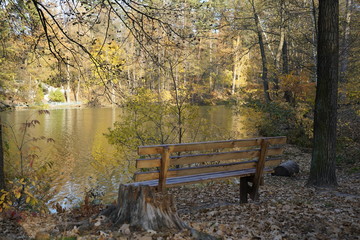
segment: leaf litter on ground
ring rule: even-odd
[[[173,195],[176,202],[179,216],[193,228],[200,232],[208,234],[220,239],[232,240],[244,239],[360,239],[360,172],[352,169],[360,169],[359,166],[343,167],[338,169],[337,173],[339,186],[335,189],[317,189],[305,186],[308,178],[311,154],[294,146],[288,145],[285,152],[286,160],[292,160],[298,163],[300,167],[300,173],[292,177],[265,176],[265,183],[260,189],[260,201],[239,205],[239,180],[236,179],[184,186],[167,190]],[[81,209],[59,214],[43,216],[32,216],[19,223],[29,236],[34,238],[38,232],[49,232],[54,238],[67,237],[77,237],[77,239],[140,239],[144,240],[151,239],[202,239],[201,236],[195,236],[189,229],[178,232],[131,231],[122,226],[124,231],[114,230],[105,225],[100,225],[92,230],[82,231],[75,227],[68,229],[58,229],[60,224],[76,222],[90,217],[89,211],[81,216]],[[25,239],[20,233],[18,239]]]

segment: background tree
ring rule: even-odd
[[[314,123],[314,139],[310,175],[308,181],[309,185],[325,187],[332,187],[337,185],[335,164],[336,164],[337,113],[337,95],[338,91],[339,65],[339,0],[319,0],[319,7],[318,34],[318,47],[317,54],[318,58],[317,71],[318,83],[317,81],[315,108]]]
[[[263,84],[263,88],[265,100],[267,103],[271,101],[269,92],[268,73],[268,66],[267,59],[265,51],[265,46],[263,38],[263,32],[260,21],[259,15],[255,6],[255,5],[254,1],[250,1],[251,6],[253,11],[254,19],[256,27],[256,31],[258,38],[258,42],[260,50],[262,63],[262,75],[261,73]]]

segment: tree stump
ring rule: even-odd
[[[292,161],[289,161],[281,163],[279,166],[278,166],[274,168],[274,173],[271,175],[280,176],[287,176],[289,177],[295,174],[295,173],[299,173],[299,166],[296,162]]]
[[[180,218],[177,213],[177,210],[172,197],[168,195],[154,193],[149,186],[120,185],[119,189],[117,205],[106,212],[102,215],[107,215],[115,226],[120,226],[123,224],[128,224],[133,228],[137,229],[152,230],[156,231],[172,229],[181,230],[188,227]]]

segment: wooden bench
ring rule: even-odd
[[[147,185],[155,187],[160,191],[164,191],[166,187],[170,187],[207,181],[236,177],[240,177],[240,202],[245,203],[248,199],[248,193],[253,200],[258,200],[258,191],[264,173],[273,173],[273,167],[281,163],[283,150],[281,145],[286,143],[286,137],[261,137],[251,139],[233,140],[176,144],[171,144],[148,146],[140,146],[138,149],[138,154],[143,157],[136,160],[136,168],[141,169],[134,176],[135,182],[130,185]]]

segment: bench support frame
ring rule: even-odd
[[[234,169],[231,165],[221,164],[215,166],[219,169],[223,167],[228,169],[230,172],[218,172],[214,171],[214,173],[207,171],[199,171],[198,175],[186,174],[190,176],[187,183],[186,179],[183,179],[183,184],[188,184],[192,182],[205,181],[210,181],[214,179],[227,178],[236,176],[240,177],[240,203],[248,203],[248,196],[254,201],[259,201],[259,186],[264,184],[263,179],[264,172],[271,172],[269,161],[280,161],[278,157],[270,158],[274,155],[278,155],[282,153],[282,149],[278,147],[268,148],[273,144],[282,144],[286,143],[286,137],[270,137],[266,138],[242,140],[237,140],[182,144],[157,145],[151,146],[143,146],[139,147],[139,155],[150,154],[159,154],[161,157],[149,159],[138,159],[139,163],[143,168],[150,167],[158,167],[158,172],[151,172],[145,173],[148,181],[142,184],[156,187],[158,191],[164,193],[168,186],[180,185],[181,176],[186,176],[185,172],[180,172],[182,175],[174,177],[174,172],[172,168],[169,172],[169,167],[179,162],[178,157],[170,156],[174,152],[206,150],[221,148],[248,147],[256,145],[259,146],[257,155],[257,160],[245,162],[245,166],[252,166],[248,164],[253,164],[252,171],[247,171],[247,167],[241,168],[238,167]],[[246,158],[254,155],[251,149],[250,151],[228,152],[224,152],[225,160],[229,159],[236,156],[240,153],[242,157]],[[193,155],[185,155],[182,164],[187,164],[191,163],[189,160]],[[196,157],[195,164],[204,161],[204,156],[200,155],[194,155]],[[210,161],[220,161],[219,155],[209,155]],[[142,185],[141,181],[133,184]],[[191,167],[189,171],[196,172]],[[184,171],[184,168],[176,171]],[[241,172],[243,168],[245,171]],[[158,180],[156,182],[156,176]]]
[[[166,180],[167,174],[169,167],[170,159],[170,155],[171,153],[169,147],[165,146],[167,147],[164,147],[162,152],[161,155],[161,160],[160,175],[159,180],[158,191],[164,192],[166,189]]]
[[[248,201],[248,195],[249,193],[251,199],[255,201],[259,201],[259,186],[264,184],[263,173],[265,165],[265,161],[268,148],[269,144],[269,142],[264,139],[261,143],[261,147],[260,154],[258,162],[256,166],[256,171],[254,176],[252,176],[240,177],[240,203],[247,203]],[[252,183],[252,186],[249,185],[249,182]]]

